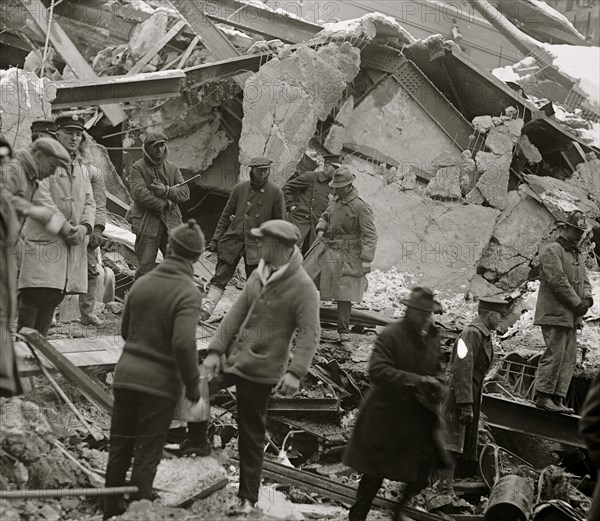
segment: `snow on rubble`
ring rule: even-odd
[[[338,38],[345,38],[350,37],[359,39],[363,38],[369,41],[373,39],[376,35],[386,33],[397,37],[405,43],[413,43],[417,40],[393,18],[378,12],[374,12],[365,15],[359,18],[324,24],[324,30],[318,33],[317,37]]]

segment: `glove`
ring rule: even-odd
[[[200,397],[200,388],[198,382],[197,381],[192,385],[190,386],[186,386],[185,396],[190,402],[194,403],[199,401]]]
[[[593,298],[589,297],[587,297],[582,300],[582,303],[585,303],[590,309],[593,305]]]
[[[575,307],[574,312],[575,317],[579,317],[584,316],[589,308],[589,307],[583,300],[579,305]]]
[[[92,249],[99,247],[102,242],[103,236],[103,232],[102,227],[98,226],[95,226],[89,240],[88,246]]]
[[[369,262],[362,262],[362,266],[363,274],[365,275],[371,272],[371,263]]]
[[[421,376],[419,383],[419,388],[424,392],[430,394],[434,394],[436,395],[442,393],[442,384],[436,377],[430,376]]]
[[[466,404],[458,406],[460,407],[459,411],[458,422],[462,425],[466,425],[470,424],[473,420],[473,411],[472,404]]]
[[[153,191],[155,195],[159,197],[166,198],[167,192],[167,186],[164,184],[160,182],[155,180],[150,186],[151,190]]]
[[[33,205],[25,211],[24,214],[29,217],[43,224],[47,224],[56,212],[56,211],[50,208],[36,205]]]
[[[217,243],[211,241],[206,249],[208,251],[214,253],[217,251]]]
[[[82,225],[78,225],[74,227],[74,231],[70,234],[65,237],[65,242],[71,246],[79,244],[83,242],[88,230],[86,226]]]

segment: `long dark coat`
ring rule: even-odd
[[[477,318],[465,328],[455,343],[447,371],[449,387],[446,404],[444,410],[446,449],[462,454],[465,459],[477,461],[477,451],[478,431],[484,378],[490,368],[493,358],[493,349],[490,330]],[[473,421],[467,426],[458,423],[459,409],[460,404],[472,404],[473,410]],[[462,359],[459,355],[458,345],[461,339],[466,346],[468,350]]]
[[[580,424],[580,433],[587,447],[591,459],[597,469],[600,469],[600,373],[598,373],[592,385],[589,390],[583,405]],[[595,520],[600,518],[600,472],[598,472],[595,490],[593,496],[592,505],[588,513],[588,520]]]
[[[346,464],[361,473],[403,482],[412,482],[425,480],[433,469],[443,467],[447,462],[440,431],[440,421],[438,415],[440,396],[425,396],[419,389],[419,376],[441,376],[439,338],[437,329],[432,324],[425,337],[406,319],[387,326],[377,338],[370,362],[369,371],[372,386],[360,409],[350,444],[344,458]]]

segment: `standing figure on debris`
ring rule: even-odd
[[[472,463],[477,461],[478,431],[484,378],[492,364],[493,352],[491,333],[496,330],[507,310],[507,301],[497,297],[481,297],[478,306],[478,316],[464,329],[455,343],[447,370],[449,391],[444,409],[446,441],[446,449],[451,452],[452,464],[443,472],[442,483],[439,492],[443,494],[454,495],[453,484],[456,461],[460,454],[466,462]]]
[[[323,159],[325,164],[323,170],[309,171],[294,177],[287,181],[282,190],[285,200],[288,220],[300,228],[301,237],[298,244],[303,254],[306,253],[316,238],[316,227],[322,214],[326,210],[333,191],[329,184],[335,172],[341,165],[341,155],[325,155]]]
[[[577,351],[577,328],[582,322],[582,318],[593,304],[592,294],[583,259],[579,249],[579,241],[586,228],[584,215],[579,211],[573,211],[566,220],[560,223],[564,228],[556,241],[541,246],[539,251],[540,265],[540,285],[533,324],[541,326],[546,349],[538,365],[535,387],[536,394],[535,403],[538,407],[551,411],[571,414],[575,412],[564,404],[576,363]]]
[[[47,207],[54,213],[60,212],[66,221],[57,236],[38,221],[28,219],[23,228],[23,247],[19,280],[19,305],[18,327],[36,328],[45,337],[51,324],[55,309],[62,301],[65,294],[83,294],[87,292],[87,256],[86,252],[87,236],[92,234],[95,216],[95,205],[87,166],[83,164],[80,157],[69,155],[70,163],[66,166],[58,166],[54,174],[40,182],[32,200],[35,204]],[[83,120],[74,114],[64,129],[70,136],[70,146],[80,145]],[[46,138],[40,138],[31,147],[35,147],[40,140]]]
[[[50,120],[37,120],[32,122],[31,129],[31,138],[32,142],[39,138],[44,137],[51,138],[55,138],[57,128],[55,122]]]
[[[334,189],[334,198],[322,215],[316,228],[318,239],[322,244],[314,248],[307,254],[305,266],[311,275],[317,272],[316,281],[320,289],[320,297],[322,301],[332,300],[337,301],[338,313],[338,331],[340,343],[346,342],[350,328],[350,319],[352,302],[360,302],[363,296],[366,274],[371,271],[371,263],[375,254],[377,237],[372,210],[366,202],[360,198],[353,184],[356,178],[348,166],[342,166],[335,174],[329,185]]]
[[[236,385],[238,440],[240,467],[239,504],[232,507],[229,514],[248,514],[253,510],[258,499],[261,479],[266,428],[266,413],[270,395],[274,385],[282,393],[288,395],[294,394],[308,369],[316,350],[320,336],[319,311],[317,290],[301,264],[302,257],[297,246],[299,231],[295,225],[283,220],[271,220],[250,232],[258,241],[260,260],[234,304],[225,316],[208,347],[208,354],[203,363],[210,378],[215,376],[222,365],[222,374],[211,382],[211,391]],[[188,424],[188,437],[181,453],[209,454],[211,449],[207,439],[207,422]],[[290,362],[291,341],[297,331],[293,356]]]
[[[448,462],[443,446],[440,421],[438,412],[443,392],[440,358],[441,352],[439,336],[431,318],[432,314],[441,312],[441,305],[434,300],[433,293],[429,288],[414,287],[408,300],[403,301],[407,308],[405,318],[387,326],[376,339],[369,366],[371,388],[360,409],[349,446],[344,458],[345,464],[363,474],[357,492],[356,499],[349,512],[349,521],[365,521],[384,478],[407,483],[395,520],[404,520],[403,507],[426,486],[431,471],[444,467]]]
[[[171,230],[168,244],[169,250],[162,264],[135,282],[128,294],[122,317],[121,334],[125,341],[123,352],[115,368],[113,386],[115,399],[112,414],[109,456],[106,472],[106,487],[125,486],[127,470],[134,459],[130,483],[139,488],[133,498],[153,500],[153,482],[176,406],[184,384],[186,398],[195,403],[200,399],[199,376],[196,347],[196,325],[201,306],[201,297],[193,281],[193,264],[203,252],[204,239],[201,229],[193,219]],[[104,519],[121,514],[127,509],[122,496],[108,496],[104,502]]]
[[[178,167],[168,160],[167,136],[163,133],[151,131],[146,134],[143,147],[144,157],[131,165],[129,177],[129,186],[133,204],[131,210],[132,229],[136,236],[135,248],[139,263],[136,277],[143,275],[155,266],[156,257],[159,249],[165,256],[169,231],[182,223],[181,212],[177,204],[187,201],[190,196],[190,192]]]
[[[210,282],[210,288],[200,316],[201,320],[208,320],[221,298],[227,285],[233,277],[240,258],[244,258],[246,277],[248,278],[258,265],[260,258],[258,239],[251,234],[251,230],[269,220],[285,218],[285,207],[283,194],[280,188],[268,181],[272,166],[272,160],[258,156],[250,161],[250,180],[239,183],[233,188],[208,247],[208,251],[217,253],[218,257],[215,273]]]
[[[101,322],[94,312],[95,298],[98,276],[96,250],[102,241],[102,234],[106,224],[106,196],[104,179],[102,173],[93,164],[85,164],[88,174],[96,207],[94,225],[87,247],[88,292],[79,296],[79,305],[81,316],[81,324],[99,326]],[[80,157],[80,149],[85,140],[83,122],[80,118],[76,121],[70,116],[61,116],[56,119],[56,138],[68,151],[74,160]]]
[[[591,459],[597,470],[596,481],[596,485],[593,496],[592,503],[587,515],[588,521],[596,521],[600,519],[600,373],[598,373],[595,378],[589,390],[583,405],[582,409],[580,425],[580,433],[586,445]]]

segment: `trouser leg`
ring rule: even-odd
[[[561,398],[566,398],[567,394],[574,372],[577,360],[577,333],[576,329],[567,329],[565,333],[565,350],[563,359],[561,364],[559,376],[556,388],[555,394]]]
[[[249,264],[247,261],[246,257],[244,255],[244,261],[246,278],[247,280],[250,276],[258,266],[258,264]]]
[[[535,388],[536,392],[551,395],[555,395],[562,370],[563,360],[564,360],[567,346],[568,328],[557,326],[543,326],[541,328],[546,348],[538,364],[537,374]]]
[[[266,426],[266,413],[272,385],[258,384],[239,377],[236,379],[237,419],[239,436],[238,441],[240,465],[240,482],[238,496],[243,499],[248,499],[255,504],[258,500],[263,463]]]
[[[38,310],[38,303],[35,297],[38,290],[38,288],[25,288],[18,291],[18,313],[17,328],[18,330],[24,327],[28,328],[35,329],[37,320]]]
[[[108,465],[107,463],[105,487],[117,487],[126,485],[126,474],[131,462],[135,445],[139,406],[139,392],[115,389],[111,426]],[[121,514],[126,508],[123,496],[106,496],[104,500],[104,519]]]
[[[215,273],[210,282],[211,286],[215,286],[219,287],[224,290],[233,277],[241,256],[239,256],[234,259],[233,263],[229,263],[218,257],[217,264],[215,269]]]
[[[87,270],[88,284],[88,289],[86,294],[79,295],[79,303],[80,313],[82,318],[89,317],[94,313],[95,297],[97,285],[98,275],[96,249],[88,247],[87,248],[87,260],[88,266]]]
[[[154,268],[159,247],[159,237],[149,237],[142,235],[137,235],[135,243],[135,251],[139,265],[136,274],[136,278],[138,278]]]
[[[337,301],[338,321],[338,333],[349,333],[350,329],[350,320],[352,303],[349,301]]]
[[[35,329],[36,328],[43,336],[46,336],[52,323],[57,306],[59,306],[63,299],[64,295],[61,290],[50,288],[44,288],[43,297],[43,302],[39,305]]]
[[[382,478],[365,474],[362,477],[357,490],[355,502],[350,508],[348,517],[349,521],[365,521],[370,510],[374,499],[383,482],[383,478]]]
[[[176,405],[176,401],[158,397],[145,393],[138,393],[141,395],[136,432],[136,441],[134,451],[134,460],[131,479],[131,484],[138,487],[138,492],[134,495],[135,499],[153,499],[153,483],[163,452],[163,447],[167,437],[169,426],[173,418]]]

